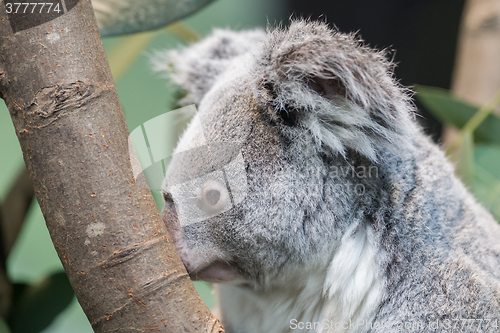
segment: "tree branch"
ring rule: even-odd
[[[498,56],[500,52],[500,2],[496,0],[468,0],[464,9],[458,46],[452,89],[456,95],[472,103],[479,105],[485,105],[500,89],[500,62]]]
[[[15,242],[19,233],[34,196],[34,192],[32,183],[29,177],[28,171],[23,167],[7,195],[5,200],[0,208],[2,235],[2,243],[4,256],[6,259]]]
[[[0,2],[0,95],[4,98],[11,115],[35,192],[56,250],[83,309],[96,332],[131,332],[144,331],[169,332],[223,332],[222,327],[204,304],[194,288],[170,240],[144,179],[133,180],[128,144],[128,131],[109,69],[91,5],[90,0],[64,0],[67,12],[47,14],[7,14],[9,1]]]

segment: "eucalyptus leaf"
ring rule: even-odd
[[[38,333],[51,324],[51,323],[70,303],[74,296],[73,290],[65,273],[59,272],[48,277],[38,284],[31,286],[21,286],[18,290],[16,300],[15,298],[11,314],[8,320],[12,333]]]
[[[121,77],[134,64],[147,45],[155,35],[155,33],[142,33],[140,34],[136,34],[117,43],[109,53],[108,55],[108,59],[113,77],[116,83]]]
[[[417,99],[436,117],[441,121],[452,125],[461,129],[473,116],[480,108],[469,104],[451,95],[449,91],[438,88],[421,86],[417,86]],[[481,142],[500,143],[500,118],[496,115],[490,114],[477,128],[474,132],[475,140]]]
[[[11,333],[11,331],[4,320],[0,317],[0,333]]]
[[[480,144],[475,147],[474,156],[475,162],[473,183],[472,190],[476,198],[500,221],[500,146],[494,145]]]
[[[468,186],[472,186],[474,171],[474,143],[472,133],[469,131],[465,131],[461,133],[461,142],[459,150],[459,158],[457,166],[458,171],[459,175],[464,183]]]
[[[114,45],[107,55],[113,77],[116,83],[120,79],[137,60],[142,53],[153,38],[163,31],[166,31],[182,40],[186,42],[194,42],[198,40],[200,36],[196,32],[180,22],[177,22],[170,25],[165,29],[153,32],[138,33],[126,38],[122,38],[119,42]]]
[[[214,0],[145,0],[141,1],[133,0],[92,0],[93,5],[96,17],[100,30],[102,36],[119,35],[151,30],[166,26],[197,11]]]

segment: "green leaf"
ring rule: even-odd
[[[458,173],[462,180],[467,186],[471,186],[473,181],[474,167],[474,143],[472,134],[469,130],[461,133],[461,142],[459,150],[459,158],[457,166]]]
[[[467,103],[451,95],[449,91],[443,89],[423,86],[417,86],[417,99],[437,118],[441,121],[455,126],[461,129],[476,113],[480,108]],[[494,143],[500,144],[500,118],[494,114],[490,114],[477,128],[474,132],[476,141]]]
[[[500,221],[500,146],[496,145],[490,145],[482,144],[475,147],[474,155],[475,163],[472,191],[477,199],[493,214],[498,221]]]
[[[5,321],[0,317],[0,333],[11,333],[11,332]]]
[[[10,326],[13,333],[38,333],[48,326],[55,318],[60,313],[69,305],[73,298],[74,294],[68,279],[64,272],[59,272],[45,279],[40,283],[36,285],[19,288],[18,295],[14,301],[12,312],[9,319]]]

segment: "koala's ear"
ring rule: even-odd
[[[185,105],[194,103],[198,104],[205,94],[213,85],[217,77],[225,71],[236,58],[255,51],[256,47],[261,46],[266,36],[264,30],[254,30],[238,32],[228,30],[216,29],[207,37],[196,43],[179,50],[173,50],[160,53],[155,56],[153,61],[153,65],[156,70],[162,72],[166,72],[171,79],[185,91],[186,95],[179,103]]]
[[[256,95],[262,107],[270,112],[271,116],[284,126],[299,126],[310,131],[314,138],[322,147],[334,152],[344,154],[347,149],[353,149],[375,161],[381,146],[398,149],[398,146],[407,145],[410,136],[417,128],[412,118],[413,108],[406,90],[400,87],[392,77],[392,65],[386,58],[384,53],[375,51],[367,47],[353,34],[343,34],[328,27],[325,23],[317,22],[294,21],[287,30],[278,29],[271,31],[257,60],[256,67]]]

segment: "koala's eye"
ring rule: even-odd
[[[292,108],[287,107],[285,108],[280,108],[276,111],[283,121],[284,124],[288,126],[293,126],[297,124],[298,114],[298,112]]]
[[[220,181],[210,179],[205,182],[202,187],[201,192],[201,198],[203,209],[210,213],[214,213],[223,209],[227,204],[229,200],[229,194],[226,187]]]

